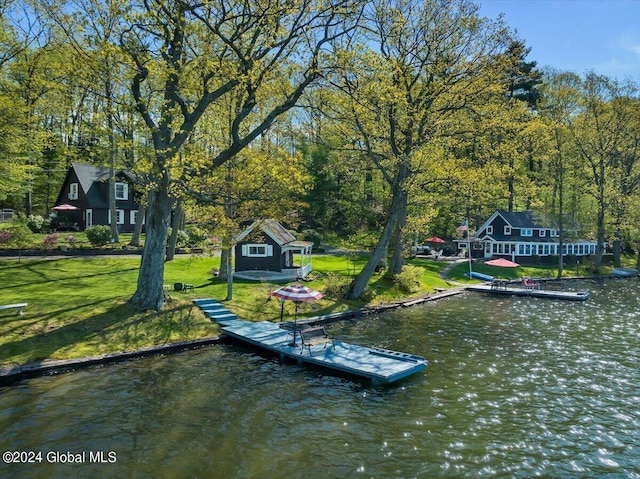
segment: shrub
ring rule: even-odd
[[[55,233],[51,234],[49,234],[44,237],[43,241],[43,245],[45,249],[51,249],[58,243],[59,235]]]
[[[188,232],[189,240],[190,244],[200,244],[204,242],[207,238],[207,233],[205,230],[194,225],[190,225],[186,227],[187,234]]]
[[[45,221],[43,217],[39,215],[28,215],[26,219],[26,224],[33,233],[38,233],[42,231]]]
[[[183,230],[179,230],[177,234],[176,244],[176,248],[184,248],[188,246],[190,242],[190,238],[188,233],[187,232]]]
[[[420,285],[419,281],[424,273],[424,268],[413,265],[405,265],[400,273],[394,276],[394,281],[401,292],[412,293],[420,290]]]
[[[333,299],[342,299],[345,295],[350,284],[350,280],[346,278],[339,275],[333,274],[327,275],[325,285],[323,291],[326,296]]]
[[[189,242],[189,236],[187,232],[183,230],[178,230],[175,248],[184,248],[188,246]],[[169,243],[173,230],[170,226],[167,230],[167,244]]]
[[[108,244],[112,238],[112,232],[110,227],[105,225],[97,225],[87,228],[85,231],[87,238],[92,245],[96,246],[100,246]]]

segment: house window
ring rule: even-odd
[[[527,229],[523,228],[522,230],[521,228],[521,236],[526,237],[532,237],[533,235],[533,230],[531,229]]]
[[[540,230],[539,231],[539,236],[542,237],[546,237],[546,230],[542,229]]]
[[[266,244],[248,244],[242,246],[242,252],[244,256],[249,257],[267,257],[273,255],[273,246]]]
[[[131,210],[130,213],[130,224],[135,225],[137,220],[138,212],[138,210]],[[142,224],[146,223],[145,222],[145,218],[142,219]]]
[[[125,183],[115,183],[115,199],[118,200],[127,200],[128,198],[128,185]]]
[[[68,199],[73,200],[77,200],[78,198],[78,183],[70,183],[69,188]]]
[[[558,230],[556,229],[552,230],[550,230],[550,236],[553,237],[558,237],[559,233],[558,235]]]
[[[125,215],[124,210],[116,210],[116,216],[117,214],[116,223],[120,225],[124,223]],[[108,222],[111,223],[111,212],[109,209],[108,214]]]
[[[489,226],[487,226],[487,234],[493,234],[493,226],[491,225]]]
[[[507,225],[505,225],[504,228],[504,234],[507,235],[511,235],[511,226]]]

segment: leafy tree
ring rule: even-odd
[[[367,264],[353,282],[349,296],[353,298],[359,297],[386,251],[394,233],[394,255],[389,271],[397,274],[401,268],[410,192],[429,189],[446,180],[446,170],[440,142],[457,132],[455,116],[460,112],[480,105],[499,90],[496,76],[505,57],[501,55],[506,46],[507,32],[502,25],[477,16],[477,6],[465,0],[452,1],[428,0],[423,2],[415,1],[389,1],[371,2],[361,44],[349,44],[349,49],[340,52],[344,65],[333,83],[342,94],[342,100],[329,103],[329,115],[343,119],[345,137],[357,138],[355,145],[378,170],[388,184],[388,197],[383,230]]]
[[[627,149],[626,125],[636,112],[632,109],[622,108],[630,103],[625,99],[630,96],[630,85],[622,84],[604,76],[589,73],[575,85],[579,99],[577,113],[569,118],[569,130],[576,145],[581,159],[585,167],[583,171],[587,193],[594,201],[597,247],[594,267],[600,268],[605,250],[606,234],[606,220],[616,191],[635,191],[635,180],[627,186],[615,186],[616,170],[621,164],[621,152],[628,153],[632,151]],[[635,157],[637,153],[633,152],[631,156]]]

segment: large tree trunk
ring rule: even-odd
[[[620,225],[618,223],[615,230],[615,238],[612,245],[613,257],[614,267],[621,267],[621,258],[622,240],[621,242],[622,233]]]
[[[597,272],[602,265],[603,257],[605,253],[605,214],[604,207],[600,207],[598,210],[597,219],[597,244],[595,260],[595,266]]]
[[[119,239],[117,210],[115,194],[115,173],[116,151],[116,145],[113,121],[112,96],[112,85],[108,74],[105,84],[105,89],[107,105],[107,122],[109,141],[109,177],[108,186],[109,188],[108,197],[110,216],[110,225],[112,232],[112,241],[118,243]]]
[[[168,190],[164,184],[157,190],[149,193],[148,212],[146,227],[146,238],[141,261],[136,291],[130,300],[133,305],[142,310],[162,310],[164,296],[163,291],[164,263],[167,240],[168,220],[171,211],[172,201],[168,194]]]
[[[230,248],[226,251],[229,253],[225,256],[225,262],[227,274],[227,292],[226,296],[225,301],[229,301],[233,299],[233,278],[232,257],[232,253],[234,249]]]
[[[171,235],[168,241],[166,256],[166,261],[170,261],[174,259],[178,236],[181,227],[183,223],[183,218],[182,199],[178,199],[176,207],[173,213],[171,228],[172,228]]]
[[[220,279],[227,279],[232,272],[230,268],[229,269],[230,263],[227,259],[231,256],[231,252],[229,248],[223,248],[221,251],[221,256],[219,276]]]
[[[555,131],[556,145],[558,151],[556,172],[557,176],[558,200],[558,229],[559,233],[558,252],[558,268],[557,279],[561,279],[563,274],[564,264],[564,256],[563,254],[564,240],[564,174],[565,170],[564,165],[564,158],[562,152],[562,143],[560,133],[557,128]]]
[[[356,299],[360,297],[364,291],[370,279],[373,275],[378,265],[385,254],[400,212],[402,202],[402,198],[404,194],[400,188],[396,188],[388,214],[385,226],[376,246],[372,252],[367,263],[351,284],[350,289],[347,295],[348,299]]]
[[[142,227],[145,221],[146,211],[146,207],[142,202],[139,206],[135,224],[131,240],[129,244],[130,246],[134,246],[136,247],[140,246],[140,238],[142,231]]]
[[[400,273],[405,263],[404,256],[405,245],[403,232],[406,225],[406,221],[407,215],[406,211],[408,199],[407,194],[403,192],[399,211],[396,223],[393,249],[393,253],[389,268],[389,273],[392,275],[396,275]]]

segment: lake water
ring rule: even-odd
[[[472,293],[384,315],[330,325],[332,332],[346,342],[379,346],[425,356],[430,362],[426,370],[391,386],[374,388],[359,379],[339,377],[265,356],[239,345],[223,345],[161,358],[146,359],[25,381],[0,391],[0,451],[22,451],[24,461],[31,450],[31,463],[0,464],[0,478],[108,477],[121,478],[311,478],[554,477],[640,477],[640,283],[634,279],[581,283],[593,292],[587,302],[567,302],[538,299],[498,298]]]

